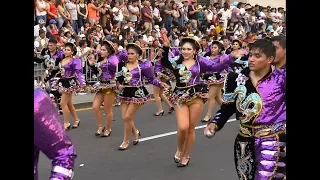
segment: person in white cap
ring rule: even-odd
[[[38,22],[38,24],[34,26],[34,38],[38,37],[39,35],[39,30],[41,29],[45,31],[46,33],[47,31],[45,25],[45,21],[42,19],[41,18]]]

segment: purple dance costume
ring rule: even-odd
[[[128,58],[127,50],[123,49],[124,50],[119,51],[115,54],[118,58],[120,62],[126,62]]]
[[[146,61],[139,61],[138,67],[135,68],[131,70],[128,69],[125,62],[120,62],[118,65],[118,72],[116,73],[117,81],[120,84],[124,86],[124,88],[120,90],[119,91],[118,98],[120,102],[127,103],[131,103],[142,104],[151,99],[151,97],[145,86],[143,79],[145,78],[152,84],[159,87],[161,86],[161,82],[157,79],[155,78],[154,74],[154,70],[152,65],[150,61],[144,60]]]
[[[59,115],[50,98],[43,90],[39,89],[35,89],[34,92],[34,180],[38,180],[38,165],[39,155],[40,151],[45,154],[48,158],[52,160],[52,169],[51,174],[49,180],[68,180],[72,179],[73,173],[74,163],[77,156],[75,152],[74,147],[70,139],[67,135],[60,120]]]
[[[228,68],[223,70],[223,71],[219,73],[215,72],[207,72],[203,73],[201,77],[204,82],[209,85],[218,84],[222,84],[224,81],[228,73],[232,71],[232,70],[229,66]],[[214,63],[219,63],[220,61],[224,61],[228,59],[230,56],[225,54],[221,54],[215,57],[216,58],[206,57],[206,58],[210,60],[216,62]]]
[[[62,60],[59,64],[61,78],[59,79],[57,84],[60,92],[71,93],[76,91],[80,91],[86,84],[85,81],[85,77],[83,73],[82,72],[82,64],[81,59],[77,58],[73,58],[70,62],[64,65],[62,65]]]
[[[105,95],[112,94],[116,95],[116,83],[115,76],[117,69],[117,68],[119,61],[118,57],[115,55],[113,55],[107,58],[109,59],[104,63],[102,65],[101,61],[95,64],[95,68],[97,68],[98,76],[97,74],[98,80],[94,85],[89,88],[90,91],[97,92],[101,92],[105,94]]]
[[[277,70],[271,70],[266,76],[261,79],[255,87],[249,77],[250,69],[246,68],[239,73],[232,72],[228,74],[224,87],[223,103],[220,109],[210,123],[215,123],[218,131],[221,130],[229,118],[236,112],[236,119],[240,121],[240,131],[236,138],[234,146],[234,152],[235,164],[239,179],[256,180],[283,179],[286,173],[286,162],[284,149],[286,145],[286,104],[285,100],[286,94],[286,73],[285,69]]]
[[[172,58],[168,57],[169,47],[164,47],[163,57],[161,59],[161,64],[165,67],[173,71],[176,79],[176,86],[172,94],[169,99],[175,105],[180,105],[185,104],[190,105],[195,99],[200,98],[206,101],[208,94],[208,89],[206,85],[200,82],[200,78],[201,74],[210,71],[216,72],[220,72],[225,69],[229,67],[229,65],[235,61],[234,57],[230,55],[228,59],[222,62],[217,63],[209,60],[201,56],[197,56],[196,62],[190,69],[186,69],[188,68],[182,64],[183,59],[182,55],[176,56]]]

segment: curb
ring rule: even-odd
[[[92,102],[82,102],[84,103],[80,103],[74,104],[75,109],[77,110],[75,111],[79,110],[88,109],[92,108]],[[153,94],[149,94],[151,95],[151,99],[155,99],[154,98]]]

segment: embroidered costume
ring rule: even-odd
[[[60,92],[65,92],[69,93],[76,92],[80,91],[86,85],[85,82],[85,77],[83,73],[82,72],[82,66],[81,59],[77,58],[72,58],[72,60],[68,63],[64,65],[62,65],[62,60],[59,64],[60,74],[60,79],[57,80],[57,84]]]
[[[49,179],[62,180],[68,180],[72,179],[73,173],[74,163],[77,156],[75,152],[74,147],[70,139],[67,135],[60,121],[59,115],[55,109],[53,104],[50,98],[43,90],[39,89],[35,89],[34,92],[34,180],[38,180],[38,165],[39,155],[40,151],[45,154],[48,158],[52,160],[52,170]]]
[[[207,72],[203,73],[201,77],[204,82],[209,85],[216,84],[220,84],[224,82],[225,78],[229,72],[233,71],[232,70],[229,66],[228,68],[223,70],[223,71],[219,73],[215,72]],[[220,61],[224,61],[228,59],[231,56],[224,54],[220,54],[222,55],[219,55],[214,58],[209,57],[207,56],[206,58],[216,63],[219,63]]]
[[[48,48],[43,48],[45,49],[42,49],[41,53],[34,57],[34,61],[38,63],[43,63],[43,64],[45,70],[46,76],[43,81],[47,84],[46,90],[50,95],[50,96],[58,109],[59,109],[61,113],[62,111],[60,104],[61,98],[61,93],[55,88],[56,86],[56,81],[57,79],[55,77],[59,71],[59,64],[61,61],[63,57],[64,52],[62,51],[56,51],[54,55],[51,56],[50,52],[49,52]]]
[[[241,180],[267,180],[273,178],[277,178],[281,179],[285,177],[286,171],[286,165],[284,149],[286,145],[286,137],[285,133],[286,127],[286,105],[285,101],[286,89],[286,73],[285,69],[277,70],[271,70],[265,77],[261,79],[255,87],[249,77],[250,69],[246,67],[242,72],[238,74],[234,72],[229,73],[225,82],[223,98],[223,103],[220,109],[210,123],[215,123],[217,131],[222,129],[224,125],[231,116],[236,112],[236,119],[240,121],[240,131],[236,138],[234,148],[235,165],[238,175]]]
[[[110,55],[105,63],[102,63],[103,59],[104,58],[100,58],[96,64],[94,65],[93,72],[97,72],[98,81],[94,84],[95,85],[90,86],[89,91],[96,92],[101,92],[107,95],[108,94],[112,94],[116,95],[116,82],[115,75],[117,71],[117,67],[119,62],[118,56],[114,55]],[[114,54],[115,50],[113,46],[113,43],[109,41],[104,41],[103,43],[107,45]]]
[[[222,62],[217,63],[209,60],[201,56],[197,56],[195,64],[189,69],[182,63],[183,59],[182,55],[176,56],[173,58],[168,57],[169,47],[164,47],[163,57],[161,58],[161,62],[163,66],[173,71],[176,79],[176,86],[171,97],[169,98],[173,105],[192,104],[198,97],[206,101],[208,94],[208,89],[206,85],[200,82],[200,78],[201,74],[208,71],[219,72],[229,67],[227,66],[232,63],[235,59],[232,55],[226,60]],[[186,37],[182,39],[182,42],[187,41],[197,46],[198,51],[201,45],[194,39],[190,37]]]
[[[146,61],[139,61],[138,67],[134,68],[135,69],[129,70],[126,66],[126,62],[119,62],[118,67],[118,71],[116,74],[117,82],[125,87],[119,91],[119,93],[118,98],[120,102],[129,102],[133,103],[142,104],[147,101],[151,99],[151,97],[145,86],[145,84],[143,80],[145,78],[152,84],[159,87],[161,86],[161,82],[157,79],[155,78],[154,74],[154,70],[152,65],[150,61],[144,60]],[[133,43],[130,43],[126,46],[133,46],[140,51],[140,56],[142,52],[141,48],[137,45]]]

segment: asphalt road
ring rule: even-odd
[[[238,130],[238,122],[235,121],[227,123],[223,130],[216,135],[213,139],[208,139],[203,136],[203,128],[199,127],[196,131],[196,141],[191,156],[191,160],[188,167],[182,168],[177,168],[173,160],[174,154],[176,150],[176,134],[172,131],[176,131],[176,125],[175,114],[170,115],[165,112],[164,116],[155,117],[153,114],[156,110],[155,102],[149,102],[143,106],[138,112],[135,118],[136,127],[141,131],[141,137],[142,141],[136,146],[131,146],[125,151],[118,151],[117,148],[122,143],[123,133],[123,122],[120,115],[120,107],[114,107],[114,113],[116,121],[113,121],[112,133],[110,137],[104,138],[98,138],[94,137],[97,127],[92,110],[79,111],[78,114],[81,120],[81,124],[78,129],[70,130],[68,133],[74,142],[78,156],[76,160],[74,180],[99,180],[103,179],[122,180],[176,180],[180,179],[189,180],[205,180],[209,179],[222,180],[234,180],[238,179],[235,171],[233,159],[233,148],[234,140]],[[42,153],[39,162],[39,179],[43,180],[48,179],[51,168],[51,162]],[[199,122],[199,126],[205,125]],[[167,110],[166,106],[163,107]]]

